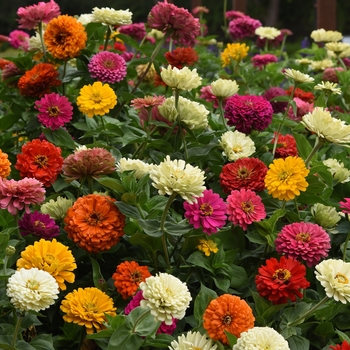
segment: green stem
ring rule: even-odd
[[[218,98],[219,106],[220,117],[222,122],[223,126],[225,126],[226,130],[229,131],[229,129],[225,120],[223,108],[223,100],[222,98]]]
[[[344,243],[343,256],[342,258],[345,263],[346,261],[346,253],[348,244],[350,237],[350,231],[347,235],[346,239]],[[346,217],[349,222],[349,216],[350,215],[346,214]]]
[[[295,320],[288,324],[289,327],[292,327],[299,324],[305,320],[308,317],[317,309],[329,299],[328,295],[327,297],[326,295],[322,300],[315,305],[309,310]]]
[[[20,241],[24,239],[23,238],[21,234],[20,234],[18,222],[19,218],[19,216],[18,212],[13,216],[14,220],[14,225],[16,228],[16,232],[17,236]]]
[[[111,29],[109,25],[107,27],[106,40],[105,38],[104,49],[102,50],[106,51],[108,46],[109,39],[111,34]]]
[[[101,116],[101,120],[103,127],[106,137],[106,141],[109,146],[110,146],[109,138],[106,127],[104,121],[103,116]]]
[[[345,69],[343,70],[347,70],[347,67],[341,57],[338,57],[339,62],[342,67],[343,68]]]
[[[265,39],[265,44],[264,51],[267,52],[268,52],[268,43],[269,43],[268,39]]]
[[[63,81],[66,74],[67,66],[67,61],[65,61],[63,67],[62,80],[61,78],[62,84],[62,94],[65,95],[65,83]]]
[[[38,26],[39,30],[39,35],[42,47],[43,55],[45,59],[46,62],[46,50],[44,41],[43,36],[43,31],[42,22],[39,22]]]
[[[88,185],[88,186],[90,194],[93,194],[93,178],[89,176],[87,177]]]
[[[298,207],[296,198],[294,198],[294,201],[296,209],[298,216],[299,220],[300,219],[300,215],[299,208]]]
[[[15,328],[13,337],[11,347],[13,349],[15,349],[15,344],[16,344],[19,331],[21,323],[23,318],[20,315],[17,319],[16,325]]]
[[[322,145],[322,141],[321,143],[320,140],[317,136],[313,150],[311,151],[309,155],[305,161],[305,163],[306,167],[307,167],[312,158],[318,150]]]
[[[185,135],[185,133],[181,124],[181,120],[179,104],[180,90],[176,89],[174,90],[175,96],[175,109],[176,109],[178,114],[177,123],[179,130],[180,138],[181,136],[184,147],[184,152],[185,160],[189,159],[188,158],[188,153]]]

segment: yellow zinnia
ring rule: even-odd
[[[197,246],[198,250],[202,251],[206,256],[210,256],[210,255],[212,251],[215,255],[218,251],[217,245],[213,240],[207,239],[200,239],[199,241],[199,245]]]
[[[308,186],[308,182],[304,179],[308,175],[309,171],[305,166],[304,161],[299,157],[292,157],[290,156],[285,159],[276,159],[270,165],[265,178],[265,185],[269,193],[273,198],[277,198],[280,200],[287,200],[285,201],[293,200],[296,196],[300,195],[300,191],[305,191]]]
[[[104,323],[108,321],[105,315],[116,316],[115,310],[116,309],[113,304],[113,300],[106,294],[97,288],[93,287],[89,287],[87,288],[79,288],[79,289],[67,294],[65,298],[62,302],[60,308],[65,314],[63,317],[64,321],[71,323],[72,322],[86,327],[87,334],[91,334],[96,330],[97,332],[105,328]]]
[[[240,62],[243,58],[247,56],[249,50],[249,46],[246,46],[246,44],[234,43],[232,44],[228,44],[221,54],[221,56],[222,66],[225,67],[231,64],[232,61],[235,61]]]
[[[103,84],[98,81],[90,85],[86,85],[80,90],[80,94],[77,98],[77,105],[80,111],[86,115],[91,118],[97,115],[101,116],[104,115],[114,108],[117,103],[117,97],[115,93],[111,87],[107,84]]]
[[[76,269],[75,259],[68,247],[59,242],[55,239],[48,241],[44,239],[39,240],[32,245],[27,246],[25,250],[21,254],[21,258],[17,260],[17,269],[23,268],[27,269],[36,268],[43,270],[51,274],[56,280],[61,290],[66,290],[65,282],[73,283],[75,279],[75,275],[72,271]]]

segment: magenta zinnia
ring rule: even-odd
[[[272,54],[256,54],[251,60],[253,64],[253,66],[258,68],[261,69],[269,63],[274,63],[278,61],[277,56],[276,56]]]
[[[38,116],[38,120],[46,127],[55,130],[59,128],[72,119],[73,112],[73,108],[71,104],[66,96],[62,96],[56,93],[50,93],[52,94],[47,94],[39,100],[35,102],[35,108],[39,111]]]
[[[227,198],[227,212],[229,216],[228,219],[235,225],[239,225],[243,230],[247,230],[249,224],[262,220],[266,217],[266,213],[265,208],[260,197],[250,190],[242,189],[233,191],[231,193]]]
[[[251,37],[255,35],[255,31],[258,27],[262,26],[262,24],[259,20],[251,18],[250,16],[244,15],[243,16],[239,16],[233,19],[229,22],[228,30],[233,39],[237,40],[242,39],[247,37]]]
[[[331,247],[330,242],[330,238],[327,232],[320,226],[316,224],[304,222],[296,222],[283,227],[281,231],[278,235],[275,241],[276,249],[277,253],[299,260],[305,261],[308,267],[312,267],[319,263],[322,258],[326,258],[328,256],[328,252]]]
[[[191,204],[187,202],[184,203],[184,208],[186,211],[184,215],[188,219],[189,223],[193,225],[195,229],[202,228],[203,232],[207,233],[209,235],[216,233],[219,229],[225,225],[226,221],[226,205],[221,197],[210,189],[203,192],[203,197],[198,198],[196,203]]]
[[[341,209],[343,213],[348,214],[350,214],[350,198],[344,198],[344,201],[342,201],[338,204],[340,204],[340,209]]]

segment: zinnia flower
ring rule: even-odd
[[[340,204],[340,209],[342,209],[342,212],[346,214],[350,214],[350,198],[344,198],[344,201],[342,201],[338,204]]]
[[[232,350],[263,350],[267,349],[272,350],[290,350],[288,343],[282,335],[272,328],[268,327],[254,327],[245,332],[242,332],[240,336],[237,340],[237,343],[233,346]]]
[[[339,41],[343,39],[343,36],[341,32],[337,31],[330,30],[326,30],[322,28],[318,29],[311,32],[310,37],[316,42],[335,42]]]
[[[234,190],[238,190],[242,188],[251,190],[259,192],[264,190],[265,186],[264,181],[268,168],[260,159],[256,158],[239,158],[234,162],[225,164],[222,168],[220,176],[220,184],[225,192],[228,193]]]
[[[24,213],[23,217],[18,221],[19,227],[20,232],[22,236],[26,236],[30,234],[42,238],[47,239],[51,239],[56,236],[60,235],[60,230],[58,224],[57,226],[55,222],[49,215],[40,213],[37,210],[33,213]]]
[[[270,88],[264,92],[262,96],[270,102],[273,109],[273,113],[284,113],[287,107],[288,103],[287,101],[274,101],[274,98],[281,96],[287,96],[286,92],[283,88],[279,87],[272,87]]]
[[[150,29],[156,29],[163,32],[171,31],[171,38],[177,41],[180,45],[187,46],[193,46],[195,42],[196,37],[200,35],[200,26],[199,19],[194,17],[187,9],[177,7],[176,5],[166,2],[158,2],[151,10],[148,16],[147,25]]]
[[[337,119],[332,117],[330,112],[323,108],[319,107],[315,107],[313,111],[303,116],[301,123],[310,131],[314,133],[322,140],[337,144],[350,143],[350,125],[348,125],[342,120]]]
[[[322,262],[315,266],[315,271],[316,279],[320,281],[321,285],[325,288],[325,292],[328,297],[346,304],[350,301],[350,263],[344,262],[343,260],[331,259],[323,260]]]
[[[237,93],[239,89],[239,87],[235,80],[225,79],[216,79],[218,80],[212,82],[211,85],[212,91],[214,95],[218,98],[226,98],[231,96]]]
[[[170,160],[170,156],[167,155],[164,161],[157,166],[153,167],[150,172],[150,177],[152,181],[152,185],[157,189],[160,195],[171,195],[174,193],[178,194],[186,201],[190,203],[196,202],[196,197],[201,197],[205,189],[204,182],[204,171],[202,171],[197,167],[191,165],[182,160]]]
[[[192,349],[211,350],[215,350],[217,349],[217,345],[215,345],[211,339],[208,339],[206,335],[202,335],[199,331],[195,332],[190,331],[186,334],[187,335],[183,334],[177,337],[177,340],[173,340],[170,345],[169,348],[171,350],[188,350]]]
[[[277,135],[276,132],[271,142],[273,145],[277,136],[277,145],[277,146],[275,154],[275,158],[281,158],[285,159],[289,156],[293,157],[298,156],[298,153],[296,141],[293,136],[288,134],[286,135],[279,134]]]
[[[44,201],[45,197],[45,190],[42,183],[35,179],[29,178],[25,178],[21,180],[17,181],[13,180],[14,179],[9,180],[0,178],[0,209],[7,209],[10,214],[15,215],[19,212],[17,211],[24,209],[28,213],[30,212],[29,205],[34,204],[38,204]]]
[[[185,315],[186,310],[189,306],[189,304],[192,299],[186,284],[182,282],[175,276],[165,273],[159,273],[155,276],[148,277],[145,282],[141,282],[140,287],[143,293],[144,300],[141,300],[141,307],[150,309],[150,313],[155,317],[156,321],[166,322],[164,323],[170,326],[173,322],[173,318],[182,319]]]
[[[255,32],[255,29],[261,26],[262,25],[260,21],[251,17],[246,15],[243,15],[230,20],[228,27],[228,31],[229,33],[235,41],[248,37],[254,36]]]
[[[48,63],[38,63],[31,69],[25,72],[25,74],[19,79],[18,83],[18,87],[21,95],[29,97],[41,97],[46,94],[50,93],[52,87],[56,87],[61,85],[61,81],[58,79],[59,75],[58,71],[52,64]]]
[[[253,315],[252,310],[245,300],[241,299],[240,297],[228,294],[223,294],[210,302],[203,315],[203,326],[211,339],[220,341],[224,344],[228,344],[228,340],[225,331],[229,332],[239,338],[241,333],[246,331],[254,326],[255,319]]]
[[[239,62],[248,55],[249,47],[244,43],[231,43],[233,44],[228,43],[226,48],[225,48],[221,54],[221,56],[222,66],[225,67],[231,64],[232,61]]]
[[[17,11],[17,15],[21,18],[18,20],[19,24],[19,28],[22,28],[30,30],[34,29],[42,22],[47,23],[60,14],[60,9],[58,5],[54,0],[49,0],[51,1],[46,3],[40,1],[38,4],[24,7],[20,7]]]
[[[131,159],[122,157],[119,161],[116,166],[117,166],[117,171],[120,172],[129,171],[133,171],[136,178],[136,179],[140,179],[145,175],[149,173],[150,171],[154,166],[153,164],[149,164],[137,159]]]
[[[51,199],[47,202],[43,204],[42,204],[40,209],[42,213],[47,214],[53,219],[56,220],[63,220],[66,215],[67,210],[73,205],[73,200],[58,196],[55,200]]]
[[[233,126],[239,131],[248,134],[252,132],[252,130],[257,130],[262,131],[268,127],[272,121],[273,109],[270,102],[261,96],[249,95],[243,95],[243,96],[236,94],[227,99],[224,116],[228,119],[228,125]]]
[[[326,68],[323,73],[322,78],[322,80],[329,81],[335,83],[339,83],[339,78],[337,73],[344,71],[344,68],[340,67],[336,67],[334,68]]]
[[[81,326],[85,326],[87,335],[99,331],[105,328],[104,322],[105,324],[107,321],[106,314],[110,316],[116,316],[116,307],[114,307],[112,298],[99,289],[94,287],[89,287],[85,288],[78,288],[67,294],[61,304],[60,308],[65,314],[63,318],[65,322],[74,323]]]
[[[285,92],[290,96],[293,91],[293,95],[294,99],[295,97],[300,99],[311,104],[313,103],[315,99],[315,95],[312,92],[306,91],[298,87],[295,88],[292,86],[285,90]]]
[[[284,226],[278,235],[275,241],[276,249],[277,253],[293,258],[297,260],[302,260],[306,262],[307,266],[311,267],[315,265],[323,258],[327,257],[329,249],[331,248],[329,235],[322,227],[316,224],[305,222],[296,222],[285,226]]]
[[[145,37],[147,33],[145,27],[145,23],[141,22],[143,23],[132,23],[127,25],[123,25],[119,27],[118,28],[118,32],[122,34],[128,35],[135,40],[140,41],[142,41],[144,37]]]
[[[28,245],[21,253],[21,257],[17,260],[16,264],[18,269],[23,268],[27,269],[34,268],[38,268],[39,270],[43,270],[49,273],[55,278],[60,290],[66,290],[65,282],[72,283],[75,281],[75,276],[73,272],[77,266],[75,262],[75,259],[68,247],[59,242],[55,238],[51,241],[41,239],[32,245]]]
[[[116,168],[115,164],[116,160],[114,156],[110,152],[103,148],[94,147],[90,149],[77,150],[63,161],[62,172],[66,179],[70,182],[74,180],[81,180],[90,177],[97,177],[102,175],[106,175],[110,174],[114,172]]]
[[[231,194],[227,198],[227,208],[228,220],[232,222],[235,225],[239,225],[243,230],[247,230],[249,224],[262,220],[266,217],[266,213],[265,208],[260,197],[253,192],[253,191],[242,188],[241,190],[237,190],[231,191]]]
[[[35,139],[29,142],[28,142],[22,146],[21,153],[17,155],[17,161],[15,168],[20,171],[20,177],[26,177],[35,178],[43,183],[45,187],[50,187],[56,180],[62,169],[63,159],[61,156],[61,149],[46,140]]]
[[[116,10],[111,8],[105,7],[102,8],[94,7],[92,13],[93,17],[92,21],[97,23],[101,23],[112,26],[117,26],[128,25],[132,23],[132,14],[133,13],[128,10]]]
[[[126,69],[127,68],[126,63],[123,57],[117,53],[106,51],[102,51],[92,56],[92,57],[88,65],[88,69],[90,74],[92,78],[96,79],[104,83],[108,83],[113,84],[122,81],[125,77],[127,72]]]
[[[288,117],[293,120],[297,121],[301,120],[303,116],[310,112],[312,112],[314,108],[314,104],[306,102],[301,99],[297,97],[294,97],[293,100],[295,102],[296,108],[296,115],[291,105],[288,110]]]
[[[201,239],[199,240],[199,244],[197,247],[198,250],[203,252],[205,255],[209,257],[211,254],[212,253],[216,254],[219,250],[216,243],[213,240],[209,239]]]
[[[187,67],[182,67],[184,68],[179,69],[170,65],[168,67],[161,70],[160,74],[163,81],[172,89],[185,90],[189,91],[196,88],[201,85],[202,78],[198,74],[196,69],[191,70]]]
[[[274,198],[278,198],[280,200],[284,200],[289,201],[300,195],[300,191],[306,191],[308,184],[305,178],[308,175],[309,171],[306,167],[304,161],[299,157],[290,157],[290,156],[284,159],[275,159],[272,164],[269,165],[269,169],[265,177],[265,184],[269,194]]]
[[[273,27],[266,27],[262,26],[255,29],[255,34],[259,36],[261,40],[262,39],[265,39],[272,40],[278,37],[281,33],[281,31]]]
[[[116,200],[108,196],[96,194],[90,194],[90,195],[79,197],[71,208],[68,209],[64,222],[67,225],[63,228],[68,233],[68,237],[72,239],[81,248],[89,252],[96,253],[110,249],[119,242],[120,238],[124,234],[123,230],[125,223],[125,218],[114,203]]]
[[[96,115],[103,116],[116,106],[117,102],[117,97],[115,93],[111,87],[107,84],[103,84],[99,80],[91,85],[86,85],[80,89],[79,95],[76,102],[78,107],[81,112],[85,114],[90,118],[94,117]]]
[[[213,93],[211,85],[207,85],[209,86],[205,86],[200,89],[200,98],[205,100],[210,103],[213,103],[213,107],[216,108],[220,107],[219,106],[219,101],[218,99]],[[222,102],[226,103],[226,99]]]
[[[272,54],[256,54],[256,55],[252,57],[251,61],[252,61],[254,67],[261,69],[262,69],[268,64],[277,62],[278,59],[277,56],[276,56]]]
[[[330,349],[335,350],[350,350],[350,345],[346,340],[342,340],[344,341],[340,344],[338,344],[334,346],[330,346],[329,345]]]
[[[10,276],[7,284],[6,295],[10,298],[10,302],[14,305],[15,308],[23,312],[33,310],[37,312],[49,308],[55,301],[58,297],[59,289],[55,279],[47,272],[36,268],[24,269],[22,268]]]
[[[296,83],[307,83],[312,82],[315,80],[307,74],[305,74],[297,70],[288,68],[283,70],[283,72],[286,77],[291,79]]]
[[[114,285],[119,293],[122,295],[123,299],[133,296],[137,291],[141,282],[145,282],[146,279],[151,276],[147,266],[140,266],[137,262],[133,261],[130,262],[126,261],[116,266],[116,272],[111,276],[114,281]]]
[[[11,46],[15,48],[19,48],[25,51],[29,50],[28,49],[29,43],[29,34],[21,30],[15,30],[9,33],[9,42]]]
[[[339,88],[337,84],[329,81],[322,81],[322,82],[318,84],[313,88],[316,90],[321,90],[324,94],[329,96],[330,95],[334,94],[337,95],[341,95],[342,91],[341,88]]]
[[[195,64],[198,60],[198,57],[199,59],[197,52],[191,47],[182,48],[184,47],[179,47],[172,51],[173,52],[168,52],[164,55],[169,64],[173,67],[175,67],[179,69],[183,68],[185,66],[191,66]]]
[[[9,176],[11,172],[11,163],[8,159],[8,155],[5,153],[0,149],[0,178],[5,178]]]
[[[341,216],[334,207],[330,206],[323,205],[322,203],[315,203],[311,208],[311,213],[316,223],[323,227],[323,228],[330,229],[334,227],[341,220]]]
[[[66,96],[62,96],[56,93],[51,93],[43,96],[40,100],[36,101],[34,107],[39,111],[38,116],[38,120],[46,127],[55,130],[63,126],[67,123],[72,119],[73,112],[73,108],[71,104]]]
[[[287,303],[288,300],[295,302],[297,297],[302,298],[303,296],[300,290],[309,287],[310,283],[305,279],[306,271],[306,267],[296,260],[282,256],[279,261],[275,258],[266,259],[266,265],[262,265],[258,270],[258,274],[256,275],[255,280],[257,290],[262,297],[265,297],[274,304],[280,304]]]
[[[74,17],[66,15],[61,15],[49,21],[44,33],[44,42],[47,48],[47,49],[54,58],[62,60],[68,60],[76,57],[80,54],[81,50],[85,48],[87,39],[87,34],[83,25]]]

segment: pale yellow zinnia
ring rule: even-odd
[[[226,98],[233,95],[237,93],[239,89],[239,87],[236,81],[235,80],[225,79],[221,79],[221,78],[211,83],[212,91],[215,96],[219,98]]]
[[[166,85],[173,89],[184,90],[189,91],[198,87],[201,85],[202,79],[198,74],[196,69],[191,70],[186,66],[180,69],[176,67],[172,67],[170,64],[166,69],[162,69],[160,73],[162,79]]]

